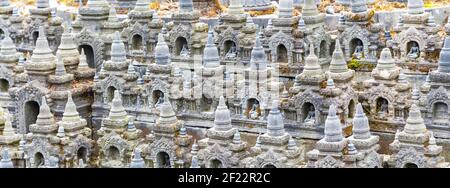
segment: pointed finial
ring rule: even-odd
[[[65,131],[63,126],[61,125],[60,124],[58,128],[57,135],[56,136],[60,138],[66,137],[65,136]]]
[[[133,152],[133,154],[134,154],[130,164],[130,168],[145,168],[145,162],[141,156],[141,151],[139,149],[135,148]]]
[[[233,137],[233,143],[236,144],[241,144],[241,140],[240,133],[237,129]]]
[[[129,132],[135,132],[137,130],[134,124],[134,121],[130,120],[128,123],[127,130]]]
[[[8,149],[7,147],[4,147],[2,151],[2,158],[0,162],[0,168],[14,168],[13,162],[11,160]]]
[[[290,150],[295,150],[297,147],[296,143],[292,137],[291,137],[288,142],[288,144],[287,149]]]
[[[60,53],[58,53],[56,54],[57,58],[56,66],[55,75],[58,76],[62,76],[66,75],[66,71],[64,63]]]
[[[348,146],[347,144],[348,154],[351,155],[356,155],[358,152],[355,146],[350,139],[349,141],[348,139]]]
[[[187,135],[187,130],[185,126],[184,127],[184,123],[180,129],[180,135],[184,135],[183,136]]]

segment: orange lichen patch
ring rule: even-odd
[[[153,10],[159,10],[161,6],[159,2],[152,2],[149,4],[149,8]]]
[[[202,14],[208,17],[214,17],[218,16],[221,13],[226,11],[228,9],[220,3],[219,0],[214,0],[213,5],[214,3],[214,5],[206,10],[206,13]]]
[[[343,6],[339,4],[335,3],[335,0],[324,0],[319,4],[318,9],[321,12],[325,12],[328,6],[332,6],[334,8],[334,12],[336,13],[340,13],[342,11],[346,10],[345,6]]]
[[[264,15],[268,15],[272,14],[276,11],[276,7],[273,7],[267,10],[259,11],[250,11],[248,12],[252,17]]]
[[[396,9],[401,9],[406,8],[406,4],[405,3],[393,2],[388,2],[385,0],[376,0],[374,4],[370,6],[368,6],[376,11],[388,11]]]
[[[224,12],[228,9],[226,7],[221,4],[219,0],[214,0],[214,4],[216,9],[222,11],[220,12]]]
[[[300,16],[301,14],[301,10],[299,9],[294,9],[293,13],[295,17],[296,16]]]
[[[438,33],[439,37],[444,38],[446,36],[446,32],[444,28],[441,28],[439,32]],[[446,21],[445,23],[447,23]]]
[[[36,1],[37,0],[11,0],[11,3],[15,5],[17,4],[30,5],[35,5]]]
[[[424,0],[424,4],[425,8],[432,8],[437,7],[448,4],[450,1],[448,0]]]
[[[170,14],[172,12],[178,11],[178,3],[174,2],[166,2],[161,4],[159,3],[158,2],[158,7],[157,11],[158,15],[163,15]],[[156,6],[155,4],[154,6]],[[151,7],[151,4],[150,5]]]
[[[343,133],[345,137],[347,137],[353,135],[352,129],[353,131],[353,125],[352,125],[350,126],[349,126],[343,129]]]
[[[59,0],[58,3],[62,5],[75,7],[79,6],[79,2],[75,2],[75,0]]]

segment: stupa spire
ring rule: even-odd
[[[41,100],[41,104],[38,117],[37,116],[36,124],[39,126],[46,126],[53,125],[54,123],[54,119],[53,115],[50,110],[50,107],[48,106],[46,98],[43,96]]]
[[[344,54],[341,47],[340,42],[341,41],[337,40],[336,41],[335,49],[333,53],[331,62],[329,67],[329,71],[333,73],[340,73],[347,72],[348,70],[347,64],[345,59]]]
[[[214,34],[212,28],[212,26],[209,30],[208,34],[207,43],[205,46],[203,54],[203,65],[206,67],[211,67],[211,68],[220,66],[219,55],[219,53],[217,48],[214,42]]]
[[[279,101],[277,100],[273,100],[272,105],[272,107],[267,118],[267,131],[269,136],[282,136],[285,132],[284,128],[283,117],[279,109]]]
[[[412,104],[411,108],[410,109],[409,116],[406,121],[406,124],[404,129],[405,133],[412,134],[422,134],[426,133],[427,130],[419,108],[416,104]]]
[[[113,42],[111,46],[111,61],[114,62],[125,62],[126,60],[126,55],[125,46],[121,39],[120,34],[117,30],[114,34],[113,38]]]
[[[126,118],[127,114],[124,107],[123,106],[121,96],[118,90],[115,90],[114,93],[114,97],[113,97],[111,109],[108,117],[113,120],[122,120]]]
[[[438,72],[446,73],[450,73],[450,37],[446,37],[445,39],[444,46],[441,50],[438,65]]]
[[[336,114],[336,109],[334,105],[331,105],[329,109],[328,115],[326,120],[325,123],[325,132],[324,130],[325,136],[325,141],[328,142],[339,142],[343,140],[342,126],[338,117]]]
[[[156,64],[163,65],[165,65],[170,64],[171,60],[170,55],[170,51],[168,46],[166,42],[165,43],[164,35],[161,33],[159,33],[158,36],[158,40],[157,44],[155,48],[155,60]]]
[[[225,131],[229,130],[232,128],[231,121],[230,112],[228,108],[225,103],[225,100],[223,96],[221,96],[219,100],[219,104],[215,112],[215,119],[214,121],[216,130]]]
[[[363,110],[361,103],[359,103],[356,108],[356,113],[353,119],[353,135],[355,139],[366,139],[370,138],[371,135],[370,130],[369,123],[368,119]]]

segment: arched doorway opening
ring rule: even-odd
[[[170,157],[166,152],[159,152],[156,157],[157,162],[158,166],[156,167],[161,168],[171,168]]]
[[[314,105],[308,102],[307,102],[303,104],[302,109],[302,121],[305,123],[315,123],[315,109]]]
[[[442,102],[438,102],[433,105],[433,119],[436,120],[444,120],[448,118],[448,108],[447,104],[446,104]]]
[[[36,42],[39,36],[39,32],[38,31],[34,31],[32,34],[32,38],[33,42],[32,40],[33,44],[32,42],[33,46],[36,46]]]
[[[376,108],[377,116],[382,118],[386,117],[389,113],[389,107],[388,109],[389,102],[384,98],[381,97],[377,99],[376,104]]]
[[[213,100],[210,98],[208,98],[204,95],[202,95],[201,106],[201,111],[203,112],[207,112],[211,111],[212,107]]]
[[[287,49],[283,44],[279,44],[281,45],[278,45],[277,50],[277,62],[282,63],[288,63],[288,58]]]
[[[0,40],[3,40],[5,36],[5,32],[0,28]]]
[[[331,56],[332,56],[335,50],[336,41],[332,40],[334,41],[331,41],[330,49],[329,54]]]
[[[415,41],[409,41],[407,44],[407,50],[406,52],[408,57],[411,58],[418,58],[420,55],[420,50],[419,43]]]
[[[37,152],[36,154],[35,152],[34,159],[34,163],[35,167],[43,167],[45,164],[45,160],[43,154],[39,152]]]
[[[86,60],[89,67],[92,68],[96,68],[95,61],[94,51],[92,47],[93,46],[87,45],[80,45],[78,48],[78,49],[81,54],[81,49],[83,49],[86,56]]]
[[[357,38],[355,38],[351,40],[350,45],[350,57],[361,58],[364,56],[363,51],[364,50],[363,41]]]
[[[39,114],[39,108],[40,108],[39,104],[35,101],[29,101],[25,103],[24,108],[25,128],[26,133],[30,132],[29,131],[29,126],[36,123],[37,117]]]
[[[132,41],[132,49],[135,50],[142,50],[143,39],[140,35],[136,34],[134,36],[133,34]]]
[[[327,47],[326,42],[324,39],[322,42],[321,40],[319,51],[320,49],[319,54],[319,58],[326,58],[327,56],[327,49],[326,51]]]
[[[158,90],[154,90],[152,94],[152,98],[154,102],[154,106],[157,107],[163,103],[164,101],[164,93],[162,91]]]
[[[188,46],[187,40],[183,37],[178,37],[175,42],[175,55],[177,56],[184,55],[182,54],[187,55],[184,53],[187,53],[189,49]]]
[[[272,164],[267,164],[262,167],[264,168],[276,168],[276,166]]]
[[[260,116],[261,112],[260,108],[260,104],[258,100],[253,98],[251,98],[247,100],[247,107],[246,111],[249,118],[255,119]]]
[[[114,93],[116,89],[115,87],[111,86],[107,88],[107,101],[104,102],[112,102],[112,101],[114,97]]]
[[[228,40],[224,42],[223,50],[222,55],[223,55],[227,58],[233,58],[237,56],[237,47],[235,42],[230,40]]]
[[[214,159],[210,161],[210,168],[223,168],[223,165],[221,161],[217,159]]]
[[[418,168],[418,166],[416,164],[412,163],[406,163],[404,166],[404,168]]]
[[[110,146],[108,149],[108,159],[111,160],[120,160],[120,152],[118,148],[114,146]]]
[[[77,157],[78,159],[82,159],[84,163],[85,162],[87,161],[87,148],[86,148],[82,146],[83,147],[80,147],[77,151]]]
[[[355,111],[355,104],[354,100],[350,100],[348,107],[348,118],[351,119],[354,117]]]
[[[8,80],[4,79],[0,79],[0,92],[3,93],[7,93],[9,89],[9,84]]]

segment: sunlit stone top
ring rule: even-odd
[[[193,12],[194,8],[193,7],[193,1],[191,0],[179,0],[179,11],[181,12],[190,13],[188,12]]]
[[[293,0],[280,0],[279,3],[279,13],[278,17],[281,18],[291,18],[293,15]]]
[[[367,0],[351,0],[351,11],[354,13],[366,12],[367,10]]]
[[[36,3],[36,7],[39,8],[49,8],[49,0],[37,0]]]
[[[305,0],[302,13],[302,16],[317,16],[319,13],[316,3],[315,4],[314,0]]]
[[[243,14],[244,12],[242,1],[243,0],[230,0],[230,4],[228,8],[228,13],[232,15],[236,15]]]
[[[423,0],[408,0],[407,7],[408,9],[408,13],[411,14],[420,14],[424,13],[424,4]]]

